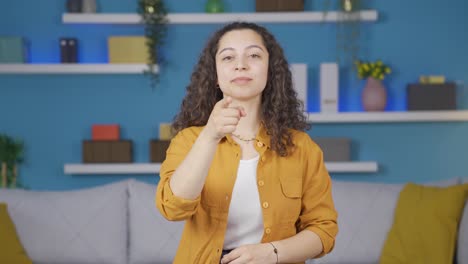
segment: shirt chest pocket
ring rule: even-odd
[[[283,194],[278,196],[282,199],[279,201],[281,205],[280,209],[283,216],[284,214],[284,219],[282,219],[282,222],[295,222],[298,218],[300,214],[301,209],[302,197],[302,178],[292,174],[287,175],[281,175],[279,178],[280,180],[281,194]]]

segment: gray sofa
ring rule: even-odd
[[[315,264],[327,263],[334,264],[342,263],[351,264],[359,264],[378,263],[381,252],[388,232],[393,224],[394,212],[400,192],[404,185],[402,184],[385,184],[373,183],[333,181],[333,195],[335,204],[338,214],[339,232],[336,239],[334,249],[329,255],[307,262]],[[468,264],[468,202],[465,202],[465,206],[461,222],[459,228],[457,248],[457,254],[458,264]],[[463,183],[468,183],[468,178],[461,179],[457,178],[453,178],[448,180],[424,184],[430,186],[438,186],[443,187]]]
[[[40,192],[20,190],[0,190],[0,201],[8,204],[9,213],[14,222],[23,245],[35,264],[124,264],[171,263],[183,228],[183,222],[167,222],[154,207],[155,186],[135,180],[127,180],[120,182],[86,189],[58,192]],[[392,223],[393,213],[399,193],[403,185],[360,183],[334,181],[333,192],[336,206],[339,213],[339,222],[340,230],[334,251],[329,255],[319,259],[307,261],[309,263],[377,263],[387,233]],[[468,206],[466,206],[459,231],[458,252],[458,263],[468,264]],[[437,185],[450,185],[461,182],[457,179],[452,179]]]

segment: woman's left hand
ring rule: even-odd
[[[225,255],[221,260],[221,264],[267,264],[272,263],[270,264],[275,264],[277,259],[272,246],[268,243],[264,243],[260,244],[255,244],[242,246],[237,248],[233,250],[228,254]]]

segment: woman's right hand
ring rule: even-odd
[[[246,116],[246,112],[242,106],[233,106],[231,97],[227,96],[216,103],[211,113],[205,129],[204,129],[208,136],[214,140],[218,142],[226,135],[231,133],[235,131],[238,123],[241,118]]]

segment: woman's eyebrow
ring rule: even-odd
[[[259,49],[263,51],[265,50],[261,49],[263,48],[258,45],[249,45],[249,46],[244,49],[257,48]]]
[[[235,50],[231,47],[226,47],[228,48],[225,48],[218,52],[218,54],[220,54],[225,51],[228,50]]]
[[[245,48],[245,50],[253,48],[257,48],[263,51],[264,51],[263,48],[258,45],[253,44],[255,45],[250,45]],[[220,54],[225,51],[228,50],[233,50],[235,49],[231,47],[228,47],[224,48],[217,53]]]

